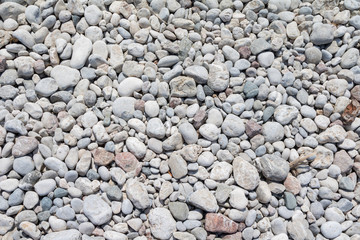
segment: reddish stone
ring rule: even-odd
[[[300,192],[301,188],[301,185],[298,179],[293,176],[289,174],[285,180],[284,183],[284,187],[285,185],[286,190],[296,195]]]
[[[350,124],[354,121],[358,114],[360,109],[360,103],[355,99],[353,99],[347,106],[342,114],[342,117],[344,124]],[[360,86],[357,86],[353,88],[352,93],[354,98],[360,97],[360,92],[359,93],[355,92],[353,94],[353,90],[357,87],[360,87]],[[358,93],[359,95],[357,95]]]
[[[105,150],[104,148],[97,148],[96,150],[92,151],[92,152],[94,159],[94,163],[98,165],[104,166],[110,164],[114,159],[114,154]]]
[[[242,239],[242,237],[241,232],[237,232],[237,233],[229,235],[227,235],[221,238],[224,240],[238,240]]]
[[[328,67],[323,63],[319,63],[316,67],[315,69],[317,73],[321,74],[322,73],[327,71],[328,69]]]
[[[169,105],[171,108],[174,108],[182,103],[181,98],[172,97],[170,100]]]
[[[261,125],[260,125],[256,122],[252,120],[250,120],[245,124],[245,128],[246,134],[247,134],[249,138],[251,138],[259,134],[261,134],[262,129]]]
[[[253,61],[251,64],[251,67],[258,68],[260,66],[258,62],[257,61]]]
[[[144,112],[145,108],[145,101],[141,100],[136,100],[135,105],[134,103],[134,108],[135,110],[139,110],[143,112]]]
[[[216,213],[207,213],[205,219],[205,229],[210,232],[223,233],[233,233],[237,232],[238,228],[238,224],[224,215]]]
[[[201,109],[195,114],[195,115],[193,119],[194,119],[194,124],[193,124],[196,129],[200,128],[203,123],[205,122],[206,118],[206,114],[205,110]]]
[[[138,166],[138,161],[137,159],[132,153],[128,152],[121,152],[123,153],[118,153],[115,158],[115,161],[118,166],[122,168],[125,172],[129,172],[135,170]]]
[[[240,47],[238,51],[240,54],[241,58],[245,58],[246,59],[250,57],[251,53],[250,47],[246,46],[241,46],[243,47]]]
[[[334,158],[333,164],[338,166],[341,170],[341,173],[346,173],[350,171],[354,164],[354,162],[353,160],[348,154],[345,150],[341,150],[341,151],[336,152]]]

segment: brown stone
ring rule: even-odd
[[[359,113],[360,109],[360,103],[355,99],[353,99],[348,106],[347,106],[342,114],[342,117],[344,124],[351,124],[355,119]],[[353,93],[352,93],[354,98],[360,97],[360,93],[355,93],[355,97]],[[358,86],[357,86],[353,88],[352,92],[356,87],[360,87]],[[356,95],[359,94],[359,96]]]
[[[92,152],[94,159],[94,163],[98,165],[105,166],[111,163],[114,159],[114,154],[105,150],[104,148],[98,148],[93,151]]]
[[[194,124],[193,124],[196,129],[200,128],[203,123],[205,122],[206,118],[206,114],[205,110],[201,109],[195,114],[195,115],[193,119],[194,119]]]
[[[245,127],[245,131],[249,138],[251,138],[255,136],[256,135],[261,134],[262,129],[261,125],[260,125],[256,122],[252,120],[250,120],[246,122]]]
[[[345,150],[342,150],[337,152],[336,151],[333,164],[337,165],[341,170],[341,173],[346,173],[350,171],[354,164],[354,162],[353,160],[348,154]]]
[[[17,138],[15,143],[12,149],[12,155],[15,157],[19,157],[24,156],[30,153],[36,149],[39,143],[34,137],[28,137],[22,136],[18,138]]]
[[[240,47],[238,51],[239,51],[241,58],[245,58],[246,59],[250,57],[251,53],[250,47],[246,46],[241,46],[243,47]]]
[[[134,109],[137,110],[141,110],[139,111],[144,112],[145,108],[145,101],[141,100],[136,100],[135,104],[134,105]]]
[[[181,98],[173,97],[170,98],[169,106],[172,108],[174,108],[182,103],[182,102]]]
[[[223,233],[233,233],[237,232],[238,228],[238,224],[224,215],[216,213],[207,213],[205,219],[205,229],[210,232]]]
[[[237,232],[237,233],[229,235],[227,235],[221,238],[224,240],[241,240],[242,238],[241,232]]]
[[[118,153],[115,158],[115,161],[118,166],[122,168],[125,172],[129,172],[134,170],[136,169],[138,165],[138,161],[137,159],[132,153],[128,152],[121,152],[123,153]]]
[[[358,101],[360,101],[360,85],[356,85],[356,86],[352,88],[351,92],[351,96],[357,100]]]
[[[300,192],[301,189],[301,185],[298,179],[295,177],[289,174],[285,180],[284,183],[284,187],[285,185],[286,190],[296,195]]]

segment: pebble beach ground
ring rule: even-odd
[[[308,240],[317,239],[360,240],[360,121],[358,117],[360,110],[360,0],[119,0],[0,0],[0,240],[156,240],[211,240],[215,239]]]

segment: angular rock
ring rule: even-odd
[[[51,76],[56,82],[60,90],[66,90],[67,88],[74,87],[76,86],[80,79],[80,72],[77,70],[66,66],[60,65],[56,65],[51,71]]]
[[[115,157],[113,153],[107,151],[103,148],[98,148],[93,151],[92,152],[94,159],[94,163],[101,166],[105,166],[113,162],[114,158]]]
[[[188,199],[188,202],[194,206],[199,208],[207,212],[215,212],[217,211],[219,207],[217,204],[216,198],[215,197],[209,190],[205,189],[200,189],[191,194]]]
[[[111,208],[100,196],[96,195],[90,195],[85,198],[83,208],[84,213],[89,220],[95,225],[101,225],[106,223],[110,221],[112,217],[112,212]]]
[[[172,235],[176,230],[176,222],[173,218],[170,212],[170,211],[165,208],[162,208],[158,207],[160,208],[155,208],[151,210],[148,216],[148,218],[150,225],[151,232],[152,234],[155,238],[163,240],[170,239]]]
[[[207,213],[205,217],[205,229],[210,232],[221,233],[233,233],[237,232],[238,228],[238,224],[227,217],[221,214],[217,213]]]
[[[289,172],[289,163],[280,157],[274,154],[267,154],[260,158],[259,165],[261,171],[265,178],[272,181],[280,182],[284,180]]]
[[[175,153],[172,153],[168,161],[168,164],[173,177],[177,179],[179,179],[187,175],[188,171],[186,162],[178,152],[173,152]]]
[[[139,162],[135,156],[132,153],[128,152],[124,152],[116,154],[115,161],[116,164],[120,167],[126,172],[130,172],[136,170],[139,166]]]
[[[197,91],[196,86],[196,84],[193,78],[190,77],[180,76],[171,80],[169,84],[171,89],[171,96],[176,97],[192,97],[196,96]]]
[[[141,210],[145,209],[151,206],[151,201],[148,195],[148,193],[146,189],[144,184],[140,182],[135,179],[129,179],[126,184],[126,194],[128,198],[132,202],[135,207]]]
[[[224,63],[214,63],[209,65],[209,77],[207,83],[207,84],[213,91],[218,92],[224,91],[228,86],[229,84],[229,73]]]
[[[260,180],[260,177],[258,172],[256,168],[251,164],[242,158],[240,157],[236,157],[233,161],[233,173],[235,182],[241,187],[247,190],[251,191],[255,189],[258,185]]]
[[[28,137],[22,136],[18,138],[17,137],[15,144],[12,149],[12,155],[15,157],[19,157],[24,156],[30,153],[36,149],[39,143],[34,137]]]
[[[343,127],[339,125],[335,125],[331,127],[320,133],[317,137],[317,139],[320,144],[331,143],[340,143],[344,141],[347,135],[347,134]]]

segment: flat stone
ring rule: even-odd
[[[217,204],[216,198],[215,197],[209,190],[205,189],[200,189],[191,194],[188,199],[188,202],[194,206],[199,208],[207,212],[215,212],[217,211],[219,207]]]
[[[224,63],[214,63],[209,65],[209,76],[207,84],[213,91],[217,92],[221,92],[225,90],[228,87],[229,83],[229,73]]]
[[[326,82],[326,89],[332,94],[337,97],[343,96],[348,86],[348,82],[346,80],[342,79],[333,79]]]
[[[250,48],[251,52],[255,55],[256,55],[267,50],[271,49],[271,45],[263,38],[258,38],[253,41],[252,42]]]
[[[53,232],[45,235],[43,239],[46,240],[81,240],[82,235],[79,231],[74,229],[69,229],[71,230],[65,230],[57,232]]]
[[[238,137],[244,134],[245,130],[245,126],[243,122],[240,118],[235,115],[231,114],[228,114],[222,124],[221,129],[224,134],[229,137]]]
[[[206,84],[208,79],[208,72],[206,68],[202,66],[195,65],[187,67],[184,71],[184,74],[189,77],[193,78],[198,84]]]
[[[254,166],[242,158],[240,157],[236,157],[233,161],[233,172],[234,178],[237,184],[241,187],[247,190],[253,190],[258,186],[260,179],[259,173],[258,172],[255,166]]]
[[[265,141],[268,142],[272,143],[275,142],[282,140],[284,136],[284,129],[282,125],[280,123],[276,122],[266,122],[262,127],[262,132],[265,138]]]
[[[56,65],[51,71],[51,76],[56,82],[60,90],[65,90],[68,88],[76,86],[80,79],[80,72],[77,70],[66,66],[60,65]]]
[[[180,202],[170,202],[169,205],[169,209],[173,217],[177,220],[181,221],[185,221],[187,218],[189,213],[189,209],[186,203]]]
[[[124,152],[116,154],[115,159],[115,163],[120,167],[126,172],[130,172],[136,170],[139,166],[139,162],[135,156],[132,153],[128,152]]]
[[[128,120],[133,117],[134,112],[135,110],[134,106],[136,101],[136,99],[131,97],[119,97],[114,101],[112,110],[113,110],[114,115],[121,118],[125,120]]]
[[[46,179],[38,182],[34,185],[34,188],[36,192],[39,196],[45,196],[51,192],[56,188],[56,184],[55,180],[51,179]]]
[[[333,164],[339,167],[341,171],[342,175],[344,173],[348,173],[352,168],[354,164],[354,161],[345,150],[341,150],[337,152],[336,151],[334,158]]]
[[[205,229],[210,232],[221,233],[233,233],[237,232],[238,228],[238,224],[227,217],[221,214],[217,213],[207,213],[205,217]]]
[[[261,171],[265,178],[270,179],[268,180],[280,182],[284,180],[289,172],[289,163],[280,157],[276,155],[272,154],[273,155],[267,154],[260,158],[259,165]]]
[[[0,233],[1,235],[5,235],[8,231],[12,229],[14,225],[14,219],[3,214],[0,214]]]
[[[170,81],[171,96],[176,97],[192,97],[196,96],[197,93],[196,84],[193,78],[189,77],[181,76],[175,78]]]
[[[90,195],[85,198],[83,208],[84,213],[94,225],[101,225],[106,223],[110,221],[112,217],[112,212],[111,208],[100,196],[96,195]]]
[[[126,194],[128,198],[133,204],[136,208],[140,210],[145,209],[151,206],[151,201],[148,195],[148,193],[146,189],[144,184],[140,182],[135,179],[129,179],[126,184]]]
[[[79,69],[83,67],[89,56],[92,50],[92,44],[91,40],[84,36],[82,36],[76,40],[73,46],[73,51],[70,63],[71,68]]]
[[[275,120],[283,125],[289,124],[292,120],[296,119],[299,113],[298,109],[296,107],[292,106],[284,105],[279,105],[275,110],[274,114]]]
[[[187,175],[188,171],[187,164],[186,162],[178,152],[173,152],[175,153],[172,153],[168,161],[168,164],[173,177],[177,179],[179,179]]]
[[[108,151],[107,151],[103,148],[98,148],[93,151],[92,150],[92,154],[94,158],[94,163],[98,165],[105,166],[113,162],[115,157],[114,154]]]
[[[170,212],[170,211],[165,208],[161,208],[159,207],[151,210],[148,216],[148,220],[149,220],[151,232],[152,234],[155,238],[163,240],[171,238],[172,234],[176,231],[176,222],[173,218]]]
[[[17,138],[15,143],[12,149],[12,155],[15,157],[19,157],[24,156],[34,151],[38,146],[39,142],[33,137],[30,137],[22,136],[18,138]]]
[[[329,221],[322,224],[320,229],[323,236],[329,239],[332,239],[337,237],[341,234],[342,230],[340,223],[333,221]]]
[[[317,23],[313,25],[313,29],[311,34],[310,37],[311,42],[315,44],[316,45],[320,45],[327,44],[332,42],[334,38],[334,29],[332,25],[328,24]]]
[[[144,82],[140,79],[136,77],[128,77],[121,81],[119,85],[118,86],[118,91],[120,96],[122,97],[126,96],[127,97],[132,96],[134,92],[140,91],[142,87],[143,83]]]
[[[317,139],[320,144],[331,143],[340,143],[344,141],[345,139],[347,134],[343,127],[339,125],[335,125],[331,127],[320,133],[317,137]]]
[[[35,45],[35,41],[33,36],[27,31],[24,29],[18,29],[12,33],[12,36],[17,39],[24,45],[28,48],[30,48],[30,49]]]

